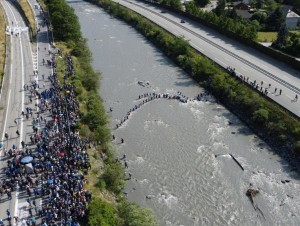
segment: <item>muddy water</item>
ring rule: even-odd
[[[206,96],[200,101],[191,100],[203,90],[199,86],[133,29],[124,23],[113,18],[97,7],[80,1],[73,2],[69,1],[79,18],[84,36],[88,39],[88,43],[94,58],[93,67],[102,72],[101,87],[101,94],[108,112],[112,108],[110,125],[116,138],[114,142],[120,157],[126,154],[127,167],[126,175],[132,174],[132,178],[125,189],[129,199],[154,210],[160,225],[299,225],[299,176],[263,142],[233,115],[210,96]],[[190,99],[187,103],[161,98],[140,104],[148,98],[139,100],[139,96],[146,93],[166,93],[177,96],[178,91]],[[254,199],[261,211],[255,211],[249,199],[245,194],[250,185],[261,192]],[[139,106],[118,129],[115,128],[134,106]],[[244,171],[235,163],[229,154],[234,155],[244,168]],[[138,81],[148,81],[149,85],[139,85]],[[126,143],[119,143],[122,137]],[[281,183],[286,179],[289,183]]]

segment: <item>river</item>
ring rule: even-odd
[[[191,99],[205,91],[142,36],[123,22],[113,18],[97,7],[81,1],[68,1],[79,18],[83,34],[88,40],[88,44],[92,52],[94,69],[102,72],[100,93],[110,117],[110,125],[116,138],[113,142],[120,157],[126,154],[127,167],[126,178],[132,173],[132,179],[128,181],[124,192],[128,194],[128,199],[153,210],[160,225],[183,225],[187,226],[198,225],[300,225],[299,176],[287,163],[278,156],[261,140],[236,117],[209,95],[204,97],[201,101],[190,100],[186,103],[171,99],[159,98],[144,104],[132,113],[120,127],[116,129],[116,125],[126,116],[128,111],[140,103],[139,96],[146,93],[166,93],[177,96],[178,92]],[[255,201],[259,209],[255,210],[246,194],[247,189],[251,187],[258,189],[260,193],[255,196]],[[232,158],[230,153],[239,161],[245,170],[241,169]],[[119,142],[124,138],[124,143]],[[142,85],[137,83],[143,81]],[[110,107],[113,111],[109,112]]]

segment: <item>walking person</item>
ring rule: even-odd
[[[16,225],[18,225],[18,216],[14,216],[13,218],[14,218]]]
[[[7,217],[9,221],[11,220],[11,216],[10,211],[8,208],[6,212],[7,213]]]

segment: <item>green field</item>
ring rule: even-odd
[[[258,32],[258,42],[272,42],[276,40],[277,36],[277,32]]]

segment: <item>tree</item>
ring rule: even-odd
[[[279,29],[283,26],[284,20],[283,11],[281,7],[277,7],[273,13],[268,17],[267,22],[267,29],[270,31],[279,31]]]
[[[106,165],[105,171],[100,179],[104,179],[106,184],[107,189],[117,194],[118,194],[121,192],[121,188],[124,184],[124,181],[125,177],[123,167],[118,163],[113,162],[111,163]]]
[[[51,15],[51,21],[54,28],[54,34],[57,39],[63,41],[73,41],[75,44],[81,38],[80,25],[77,17],[74,13],[73,9],[64,1],[60,0],[55,0],[51,1],[47,1],[50,3],[48,3],[49,11]]]
[[[88,212],[87,217],[88,215],[88,225],[91,226],[99,225],[104,226],[113,226],[118,225],[118,220],[116,214],[116,209],[110,204],[103,201],[99,198],[94,198],[89,205]]]
[[[294,141],[293,147],[295,152],[299,155],[300,155],[300,140],[299,140],[295,142]]]
[[[225,12],[226,0],[219,0],[217,6],[213,11],[215,13],[219,16],[223,14]]]
[[[268,110],[264,109],[265,108],[261,108],[257,110],[253,113],[252,118],[257,124],[265,124],[267,122],[269,115],[269,114]]]
[[[287,46],[288,42],[289,35],[288,28],[287,30],[286,26],[282,26],[277,35],[277,38],[273,44],[274,44],[274,46],[281,48]]]
[[[256,12],[251,16],[251,20],[256,20],[261,24],[265,23],[268,17],[266,13],[264,12],[258,11]]]
[[[195,3],[200,7],[204,7],[211,1],[209,0],[194,0]]]
[[[157,224],[151,210],[143,208],[141,208],[135,204],[123,200],[121,204],[119,206],[119,213],[120,217],[124,220],[124,224],[122,225],[129,226],[157,226]]]
[[[240,18],[237,13],[235,9],[233,7],[232,9],[227,11],[227,15],[228,17],[233,19],[234,20],[238,20]]]
[[[171,51],[172,51],[171,55],[174,57],[177,57],[179,55],[183,55],[187,53],[188,52],[189,44],[186,40],[185,41],[183,36],[180,36],[175,38],[175,42],[173,43],[173,47]]]
[[[292,5],[297,8],[300,9],[300,0],[284,0],[284,4],[291,5]]]
[[[182,9],[182,5],[180,1],[181,0],[162,0],[161,3],[161,4],[169,6],[175,9],[181,10]]]

